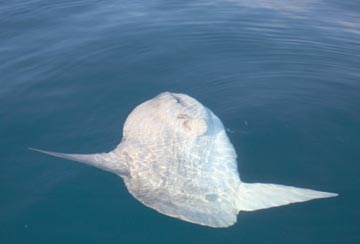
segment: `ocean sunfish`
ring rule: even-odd
[[[145,205],[163,214],[190,222],[211,227],[227,227],[236,223],[238,212],[243,211],[251,211],[279,206],[297,202],[302,202],[318,198],[324,198],[337,196],[337,194],[274,184],[251,183],[245,183],[240,180],[236,160],[237,156],[233,146],[227,136],[221,120],[211,111],[189,95],[164,92],[136,107],[129,115],[124,125],[122,141],[115,149],[107,153],[91,154],[68,154],[32,149],[47,154],[57,157],[80,162],[117,174],[123,179],[129,191],[134,197]]]

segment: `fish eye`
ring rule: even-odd
[[[179,119],[190,119],[190,116],[186,114],[180,114],[176,117]]]
[[[199,136],[205,134],[208,129],[207,125],[205,120],[201,119],[193,119],[190,117],[185,119],[184,119],[182,123],[182,127],[186,133],[187,133],[190,135]]]

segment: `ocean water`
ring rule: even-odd
[[[13,0],[0,2],[0,243],[238,243],[360,243],[360,148],[360,1],[320,0],[308,0],[292,2],[283,0],[230,0],[156,1]],[[29,151],[28,146],[63,152],[91,153],[109,151],[120,142],[123,122],[135,106],[163,91],[181,92],[195,97],[221,118],[238,154],[238,166],[242,181],[276,183],[339,193],[340,197],[313,201],[259,211],[239,213],[237,225],[224,229],[216,229],[195,225],[162,215],[136,201],[127,191],[121,179],[114,175],[91,167]]]

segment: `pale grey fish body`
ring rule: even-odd
[[[336,196],[337,194],[272,184],[248,184],[241,181],[237,170],[236,153],[219,118],[195,99],[184,94],[180,94],[165,92],[143,103],[135,108],[128,117],[124,126],[122,142],[114,150],[108,153],[87,155],[54,153],[36,149],[35,150],[55,156],[85,163],[115,173],[122,177],[130,193],[142,203],[164,214],[197,224],[213,227],[227,227],[233,225],[236,221],[239,211],[249,211],[273,207],[320,198]]]

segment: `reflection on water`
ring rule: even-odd
[[[169,1],[73,1],[15,0],[0,4],[0,155],[0,192],[4,197],[0,203],[0,243],[47,242],[59,236],[68,242],[82,240],[100,242],[109,237],[111,242],[127,243],[173,243],[174,238],[182,243],[193,242],[220,243],[259,242],[290,243],[357,243],[360,239],[357,232],[360,217],[354,208],[359,205],[356,188],[360,183],[356,174],[359,169],[360,81],[360,4],[356,1],[330,1],[308,0],[294,2],[253,0]],[[26,148],[30,146],[59,151],[87,153],[110,150],[120,141],[122,124],[133,107],[166,90],[187,93],[207,105],[221,118],[238,153],[240,174],[246,182],[273,182],[341,193],[338,199],[256,213],[240,214],[239,224],[230,230],[214,231],[178,222],[158,215],[139,205],[126,193],[122,182],[117,177],[69,162],[48,158],[28,152]]]

